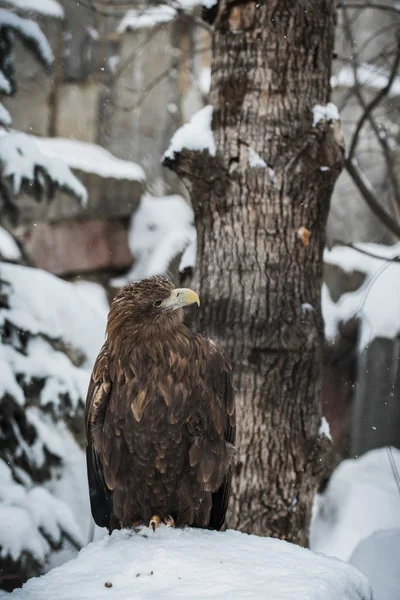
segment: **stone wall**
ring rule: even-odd
[[[65,20],[33,15],[50,41],[56,59],[51,77],[16,40],[17,73],[19,90],[16,96],[4,102],[13,116],[13,127],[34,135],[77,139],[85,142],[96,143],[109,150],[118,158],[139,163],[146,171],[146,188],[156,195],[174,192],[186,193],[177,177],[162,167],[161,158],[175,130],[204,104],[204,99],[198,84],[201,69],[209,64],[210,44],[208,33],[194,26],[192,20],[178,17],[170,23],[157,24],[155,28],[132,26],[122,31],[119,27],[124,11],[106,16],[72,0],[64,0]],[[111,275],[130,266],[132,260],[127,243],[127,232],[131,215],[137,209],[144,184],[80,170],[75,166],[74,170],[89,192],[89,204],[85,209],[74,199],[60,191],[52,203],[37,203],[24,194],[19,200],[21,211],[19,225],[15,233],[23,246],[27,257],[33,264],[61,275],[109,269]],[[72,243],[75,235],[78,243]]]

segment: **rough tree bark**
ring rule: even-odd
[[[211,100],[213,108],[212,126],[217,155],[184,149],[165,161],[166,166],[176,171],[188,187],[195,212],[198,235],[198,259],[195,277],[202,302],[198,328],[222,344],[233,362],[238,414],[237,462],[227,526],[248,532],[279,537],[303,545],[307,544],[313,497],[320,483],[329,445],[327,438],[319,435],[321,416],[320,397],[323,330],[320,303],[325,225],[333,186],[342,167],[343,151],[338,123],[322,120],[314,128],[312,107],[327,104],[335,24],[335,0],[266,0],[261,2],[220,0],[214,25]],[[268,166],[251,166],[254,150]]]

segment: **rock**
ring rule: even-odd
[[[128,244],[128,232],[129,222],[125,219],[99,220],[91,220],[82,219],[73,221],[63,221],[55,224],[41,223],[27,227],[21,227],[16,230],[16,236],[21,243],[27,256],[31,260],[33,265],[57,275],[63,275],[88,272],[99,270],[110,270],[115,272],[119,270],[129,268],[132,264],[132,258]]]

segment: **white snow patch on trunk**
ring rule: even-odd
[[[266,168],[267,164],[255,150],[250,147],[249,146],[248,153],[248,157],[249,165],[254,168]]]
[[[339,113],[338,109],[335,104],[331,103],[326,104],[328,105],[316,105],[312,108],[313,118],[313,128],[322,120],[334,122],[340,119]]]
[[[189,150],[198,151],[207,150],[211,156],[215,156],[216,152],[216,148],[213,134],[211,126],[212,121],[213,107],[208,105],[195,113],[189,122],[176,131],[171,140],[170,145],[162,158],[174,159],[174,154],[181,151],[185,148]]]
[[[318,431],[319,435],[327,437],[330,440],[332,440],[331,436],[329,423],[325,417],[322,417],[320,426]]]
[[[302,313],[313,312],[315,312],[315,310],[313,306],[309,303],[303,303],[301,306]]]

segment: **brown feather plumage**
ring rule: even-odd
[[[98,525],[108,527],[109,531],[117,527],[128,527],[137,522],[148,523],[153,514],[158,514],[162,519],[169,515],[173,516],[176,525],[220,528],[224,521],[230,490],[231,468],[235,437],[235,412],[229,366],[222,351],[215,343],[189,330],[183,323],[183,309],[167,310],[154,306],[155,302],[168,299],[174,288],[166,279],[158,277],[125,286],[112,302],[107,325],[107,339],[96,361],[89,386],[86,410],[87,464],[93,517]]]

